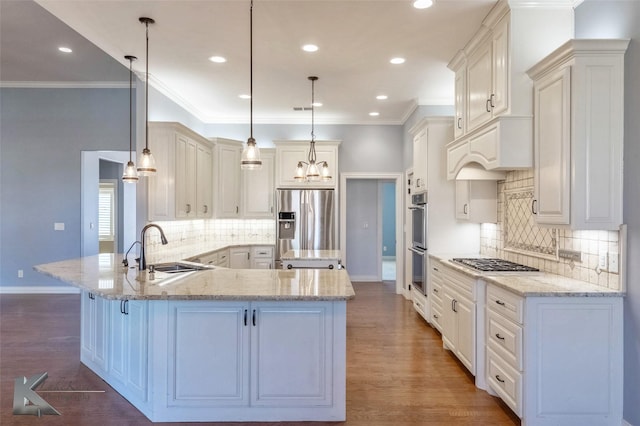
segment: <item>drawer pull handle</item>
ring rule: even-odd
[[[439,318],[438,315],[434,314],[433,317],[434,319],[438,319]]]
[[[497,379],[500,383],[504,383],[506,381],[502,379],[501,379],[499,375],[495,375],[496,381]]]
[[[496,338],[498,338],[500,340],[505,340],[505,338],[499,335],[501,334],[497,333],[495,334]]]
[[[438,293],[439,292],[438,289],[434,288],[433,291],[434,293]]]
[[[504,302],[500,300],[496,300],[495,303],[501,306],[505,306],[505,302]]]
[[[439,271],[437,267],[433,267],[434,272],[435,271]]]

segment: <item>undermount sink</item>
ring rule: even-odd
[[[208,269],[214,269],[211,267],[206,267],[208,266],[190,264],[179,262],[172,262],[168,263],[164,263],[160,264],[150,265],[150,270],[153,266],[153,270],[157,272],[172,273],[178,273],[198,271]]]

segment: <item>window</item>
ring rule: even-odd
[[[115,190],[115,184],[111,182],[101,182],[99,188],[98,222],[99,240],[102,241],[115,241],[115,219],[116,209]]]

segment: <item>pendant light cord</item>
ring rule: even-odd
[[[149,79],[148,65],[149,57],[149,30],[148,32],[149,26],[149,20],[145,21],[146,29],[146,68],[145,73],[146,77],[145,86],[145,149],[149,150],[148,149],[148,136],[149,130],[148,126],[149,120],[148,105],[149,89],[148,91]]]
[[[315,81],[319,78],[315,77],[309,77],[312,83],[311,111],[312,119],[311,137],[310,146],[309,157],[308,159],[310,164],[314,164],[316,160],[315,142],[314,121],[314,106],[315,102],[314,91],[314,87]]]
[[[250,9],[250,139],[254,140],[253,139],[253,0],[251,0]]]
[[[133,74],[132,65],[134,58],[133,56],[129,56],[130,66],[130,73],[129,96],[129,162],[132,162],[132,126],[133,128],[132,119],[132,100]]]

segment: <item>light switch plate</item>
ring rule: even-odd
[[[601,251],[598,256],[598,268],[601,270],[606,271],[608,267],[608,261],[607,257],[608,253],[604,251]]]

